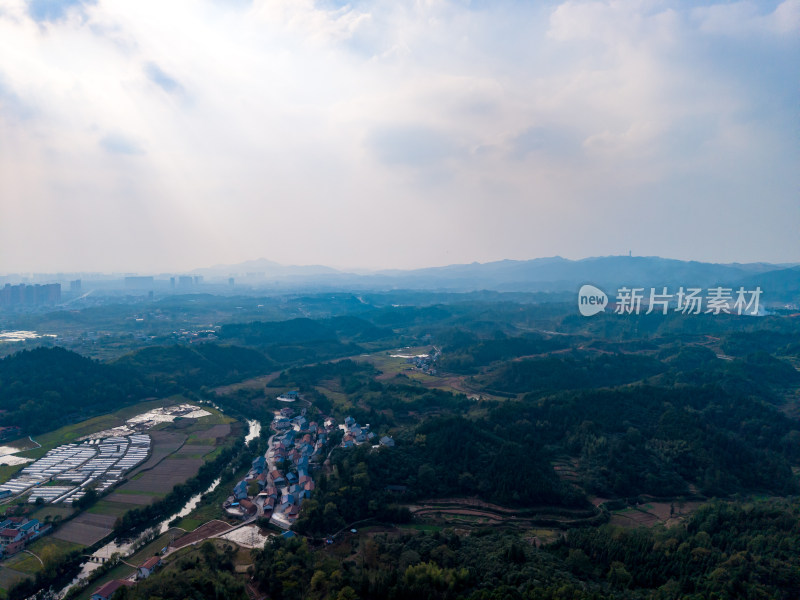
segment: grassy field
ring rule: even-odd
[[[34,438],[42,447],[19,453],[19,456],[36,459],[44,456],[46,452],[58,446],[72,442],[81,437],[106,429],[112,428],[123,424],[124,420],[114,414],[109,414],[96,417],[77,423],[65,426],[57,430],[40,435]]]
[[[390,356],[394,354],[400,354],[412,356],[422,354],[428,354],[432,348],[431,346],[422,346],[411,348],[405,348],[387,351],[381,351],[362,356],[356,357],[353,360],[368,362],[374,366],[379,370],[388,378],[392,377],[397,374],[406,371],[410,366],[405,358]]]
[[[193,531],[196,529],[206,521],[196,518],[187,517],[183,519],[175,526],[187,532]]]
[[[47,555],[53,556],[67,553],[71,551],[83,547],[78,544],[72,543],[56,539],[42,538],[29,545],[26,549],[35,554],[44,560],[47,560]],[[26,552],[21,552],[4,561],[3,566],[18,572],[34,575],[42,570],[42,566],[37,558]]]
[[[179,529],[171,528],[166,532],[136,551],[132,556],[126,559],[126,562],[135,565],[139,565],[151,557],[158,553],[169,544],[171,540],[176,539],[185,533]]]
[[[235,393],[241,389],[249,391],[264,389],[267,384],[273,379],[277,377],[282,371],[277,371],[270,374],[249,379],[236,383],[218,387],[213,390],[217,395],[229,395]]]
[[[349,400],[347,395],[342,392],[334,390],[324,385],[317,385],[315,389],[329,398],[338,409],[342,411],[346,411],[352,409],[353,405],[351,401]]]
[[[473,390],[466,380],[466,376],[447,374],[431,375],[424,373],[407,363],[407,359],[392,354],[412,355],[425,354],[431,352],[432,346],[411,347],[387,351],[383,350],[369,354],[353,357],[353,360],[371,364],[382,373],[375,378],[379,381],[388,381],[401,374],[418,383],[430,389],[437,389],[457,394],[464,394],[468,396],[480,395],[488,399],[501,401],[504,399],[479,390]]]
[[[55,547],[56,550],[66,552],[77,549],[81,549],[82,545],[56,539],[52,540],[46,536],[45,537],[38,539],[28,546],[28,549],[37,554],[41,552],[46,547]]]
[[[37,519],[43,523],[45,519],[48,515],[51,519],[59,515],[63,519],[74,513],[76,509],[69,506],[59,505],[45,505],[35,511],[28,516],[31,518]]]
[[[86,511],[87,513],[91,514],[110,515],[116,517],[120,516],[129,510],[139,507],[137,505],[117,502],[101,499],[93,506]]]
[[[26,464],[21,464],[19,465],[0,465],[0,483],[4,483],[10,479],[20,471]]]
[[[219,454],[223,451],[223,447],[218,447],[204,457],[207,462],[216,459]]]
[[[25,552],[21,552],[5,561],[5,565],[9,568],[15,571],[31,575],[34,575],[42,569],[42,567],[38,560],[33,556]]]
[[[220,425],[231,424],[235,422],[235,419],[222,413],[210,405],[204,404],[200,407],[210,413],[211,415],[202,417],[197,420],[197,429],[190,428],[190,431],[204,429],[212,425]]]

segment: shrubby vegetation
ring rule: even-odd
[[[428,534],[362,536],[353,542],[354,558],[342,563],[322,551],[313,551],[305,540],[275,538],[261,551],[254,551],[254,576],[263,590],[272,599],[328,598],[399,599],[537,600],[542,599],[681,599],[794,598],[800,582],[800,503],[771,501],[742,504],[717,502],[702,508],[682,526],[624,529],[607,526],[571,530],[564,538],[540,550],[512,531],[480,530],[466,537],[449,530]]]

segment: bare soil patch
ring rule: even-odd
[[[656,515],[643,511],[631,509],[612,514],[609,524],[625,527],[651,527],[660,522]]]
[[[610,524],[626,527],[637,527],[642,526],[651,527],[662,522],[669,526],[677,523],[693,513],[703,503],[696,501],[689,502],[651,502],[635,508],[631,508],[613,513],[610,520]]]
[[[115,515],[105,514],[85,513],[78,516],[71,522],[77,522],[79,523],[102,527],[108,527],[113,528],[115,522],[117,517]]]
[[[190,444],[186,444],[179,449],[179,450],[175,452],[174,456],[183,456],[190,455],[203,456],[211,452],[216,448],[212,445]]]
[[[151,504],[151,503],[160,499],[158,496],[153,496],[145,494],[131,494],[113,493],[106,498],[110,501],[138,505],[142,506]]]
[[[5,567],[0,567],[0,588],[6,590],[8,589],[20,581],[29,577],[27,574]]]
[[[141,472],[152,468],[165,458],[180,448],[187,438],[186,434],[157,430],[150,432],[152,443],[151,456],[147,461],[132,471],[128,476],[130,478]]]
[[[212,520],[202,525],[193,531],[175,540],[171,545],[174,548],[181,548],[189,545],[193,543],[201,541],[207,538],[224,532],[232,527],[228,524],[218,520]]]
[[[112,532],[112,527],[94,525],[88,522],[80,521],[82,515],[59,528],[56,532],[52,534],[55,538],[87,546],[91,546]],[[95,517],[100,515],[91,515]]]
[[[209,428],[203,432],[199,432],[195,435],[201,436],[207,439],[218,439],[223,438],[229,435],[231,431],[231,424],[218,424]]]
[[[128,492],[142,492],[169,493],[177,483],[181,483],[195,475],[204,461],[198,458],[167,458],[152,469],[143,473],[141,477],[123,484],[119,489]]]

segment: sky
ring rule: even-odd
[[[544,2],[513,0],[421,0],[417,1],[205,0],[0,0],[0,273],[75,271],[168,272],[264,257],[283,264],[323,264],[340,268],[404,268],[560,255],[569,258],[631,253],[716,262],[800,262],[800,0],[723,2],[636,0]]]

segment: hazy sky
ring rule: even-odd
[[[350,2],[293,0],[244,1],[0,0],[0,272],[75,270],[169,271],[264,257],[286,264],[324,264],[341,267],[407,267],[558,255],[571,258],[624,253],[717,261],[800,261],[800,113],[800,0],[707,3],[688,1],[531,2],[495,0]]]

